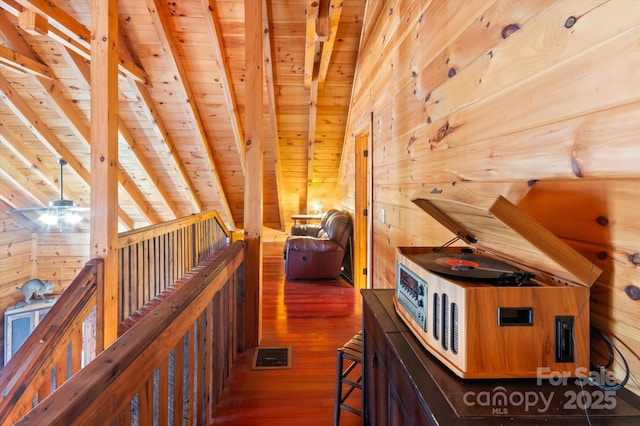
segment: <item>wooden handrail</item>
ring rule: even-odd
[[[120,248],[159,236],[196,223],[209,219],[214,219],[227,237],[232,236],[219,215],[216,211],[208,211],[201,213],[192,215],[153,225],[147,227],[124,232],[120,233],[118,237],[118,247]]]
[[[187,333],[191,341],[197,334],[199,343],[194,345],[203,352],[197,359],[210,360],[214,340],[208,332],[213,326],[211,311],[218,293],[230,283],[234,284],[242,278],[241,269],[245,254],[244,243],[239,241],[224,250],[173,292],[158,306],[101,353],[87,366],[81,370],[15,424],[22,425],[63,425],[110,424],[112,420],[130,416],[130,403],[135,394],[144,395],[138,399],[141,417],[148,409],[148,397],[154,371],[161,365],[166,365],[172,349],[179,354],[184,348],[184,337]],[[200,413],[211,413],[211,407],[199,408],[190,414],[192,423],[199,423]],[[233,320],[227,317],[219,327],[234,328]],[[236,352],[237,343],[227,342],[230,347],[218,350]],[[231,296],[224,310],[236,305],[235,296]],[[197,399],[211,405],[211,397],[204,395]],[[194,371],[200,377],[210,377],[214,374],[209,370],[207,374]],[[201,361],[201,367],[210,368],[209,362]],[[206,380],[200,379],[197,386],[202,386]],[[234,294],[232,290],[226,289],[224,293]],[[203,317],[203,312],[208,312],[209,316]],[[174,352],[174,358],[182,358]]]
[[[34,395],[39,399],[44,399],[51,390],[51,372],[56,365],[60,366],[58,374],[62,374],[69,362],[67,352],[69,345],[77,335],[81,334],[83,322],[96,305],[96,288],[103,275],[103,260],[93,258],[83,269],[42,320],[0,372],[0,424],[11,424],[31,409]],[[74,346],[72,357],[77,361],[71,363],[73,370],[68,374],[73,374],[80,368],[79,361],[82,350],[82,344]]]
[[[171,286],[185,274],[216,251],[230,244],[230,234],[216,211],[210,211],[119,234],[118,240],[119,288],[119,322],[124,321],[162,292]]]
[[[95,320],[86,319],[92,311],[95,315],[96,290],[103,278],[103,260],[95,259],[89,262],[50,310],[7,364],[0,372],[0,424],[12,424],[49,396],[52,392],[56,393],[68,379],[77,373],[95,354],[95,342],[83,336],[83,328],[89,325],[95,326]],[[119,239],[120,249],[119,304],[122,322],[162,292],[169,292],[176,282],[184,281],[192,271],[202,269],[200,263],[206,260],[209,265],[218,252],[223,253],[222,247],[229,245],[230,233],[216,212],[211,211],[121,234]]]

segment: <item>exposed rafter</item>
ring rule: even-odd
[[[118,180],[128,194],[136,203],[138,209],[147,219],[151,223],[158,223],[162,220],[155,212],[150,209],[142,193],[131,185],[131,179],[121,166],[119,173]],[[81,81],[90,87],[90,67],[88,63],[80,59],[77,54],[62,47],[63,55],[68,61],[68,65],[75,71]],[[138,149],[134,149],[135,145],[133,138],[120,120],[118,128],[119,129],[120,139],[124,140],[134,153],[134,155],[140,164],[144,164],[143,168],[151,180],[157,180],[143,154]],[[88,122],[79,116],[80,121],[86,121],[83,127],[86,131],[86,136],[85,141],[89,141],[88,131],[89,133]],[[175,217],[178,216],[175,210],[175,205],[169,201],[165,200]],[[166,197],[166,193],[159,191],[164,200]],[[160,184],[157,188],[161,189]]]
[[[313,182],[313,166],[314,154],[315,138],[316,126],[317,106],[318,84],[317,78],[312,80],[310,89],[309,120],[308,140],[307,149],[307,194]]]
[[[90,60],[91,55],[90,50],[90,43],[91,33],[90,29],[86,27],[64,11],[53,2],[49,0],[15,0],[16,8],[9,5],[5,8],[6,1],[0,3],[5,9],[13,13],[13,11],[17,12],[17,16],[25,10],[36,13],[47,19],[49,25],[48,30],[50,36],[88,60]],[[123,55],[119,55],[119,71],[122,75],[131,77],[144,82],[148,81],[147,73]]]
[[[27,178],[11,161],[7,161],[3,166],[3,171],[10,181],[13,181],[16,187],[20,188],[21,192],[29,197],[33,201],[37,201],[38,206],[46,206],[46,203],[41,200],[45,200],[52,199],[51,192],[42,189],[42,185],[37,182],[36,180]],[[0,135],[0,140],[7,142],[4,134]]]
[[[190,194],[190,198],[194,207],[198,211],[203,211],[203,206],[197,194],[197,191],[191,179],[184,163],[180,157],[176,147],[160,115],[150,94],[145,86],[134,80],[129,80],[129,84],[135,92],[137,97],[144,106],[143,112],[147,115],[147,119],[152,123],[152,128],[157,137],[164,142]]]
[[[0,168],[0,175],[6,183],[0,186],[0,198],[10,206],[13,208],[19,208],[26,205],[40,204],[41,202],[36,196],[21,185],[21,182],[13,177],[11,172]]]
[[[19,53],[4,46],[0,45],[0,64],[7,66],[13,69],[27,74],[36,75],[42,77],[51,78],[53,73],[48,66]]]
[[[61,85],[56,79],[50,70],[51,81],[37,75],[33,77],[34,82],[47,92],[51,98],[51,104],[56,110],[59,116],[65,119],[68,124],[80,141],[90,147],[90,132],[88,120],[82,111],[79,110],[76,105],[67,100],[60,87]],[[119,166],[118,179],[123,188],[135,203],[138,209],[146,218],[151,223],[157,223],[162,220],[153,211],[148,208],[148,204],[139,190],[135,186],[131,185],[131,180],[127,173]],[[8,28],[13,28],[8,22],[4,13],[0,13],[0,27],[3,28],[2,33],[14,47],[21,51],[15,53],[32,62],[37,62],[36,58],[31,49],[17,33],[17,30],[12,31]],[[86,75],[89,71],[82,73],[82,75]],[[66,50],[63,46],[61,50]],[[66,157],[65,160],[70,161]]]
[[[283,198],[283,191],[282,174],[280,158],[280,147],[278,135],[277,118],[277,109],[275,92],[274,87],[274,81],[273,64],[270,38],[269,13],[266,0],[262,0],[262,21],[264,38],[263,45],[263,52],[264,58],[266,87],[268,99],[268,113],[270,117],[271,127],[269,130],[272,135],[274,157],[275,157],[276,192],[280,221],[281,230],[284,230],[285,222],[284,220],[285,214]],[[264,139],[269,141],[269,138]]]
[[[50,190],[55,191],[59,191],[59,185],[51,179],[51,175],[46,174],[41,169],[41,159],[31,151],[23,149],[24,145],[19,139],[19,138],[3,125],[0,123],[0,142],[16,156],[27,167],[44,183],[49,186]],[[43,200],[47,200],[47,197],[40,198],[32,194],[32,198],[38,204],[44,205]],[[74,190],[66,189],[67,194],[72,194],[72,198],[78,199],[81,197],[74,195]],[[20,208],[27,207],[27,205],[21,205]]]
[[[178,208],[177,207],[170,197],[170,190],[164,186],[153,170],[149,160],[146,157],[126,126],[125,126],[120,119],[119,126],[120,139],[125,142],[144,171],[149,179],[153,184],[153,188],[157,190],[161,198],[167,207],[172,213],[175,219],[179,216]]]
[[[231,72],[228,64],[226,60],[218,24],[217,18],[215,14],[215,6],[213,0],[201,0],[206,23],[213,49],[213,53],[219,69],[220,80],[224,94],[226,104],[236,144],[240,158],[243,174],[245,173],[245,149],[243,140],[244,136],[240,116],[238,112],[235,96],[231,79]]]
[[[88,120],[85,115],[72,106],[65,98],[60,87],[61,85],[56,81],[55,76],[52,71],[49,71],[49,76],[51,80],[36,75],[33,81],[49,94],[53,100],[52,105],[56,108],[59,115],[66,118],[68,123],[78,138],[88,144],[89,138],[89,127]],[[22,56],[33,62],[38,62],[36,57],[31,48],[19,34],[17,29],[12,26],[7,18],[5,12],[0,12],[0,26],[2,34],[16,51]]]
[[[322,52],[318,72],[318,76],[319,88],[322,89],[326,78],[331,58],[342,11],[343,4],[343,0],[330,0],[328,11],[328,19],[329,31],[326,37],[326,41],[322,44]]]
[[[326,77],[331,57],[342,10],[342,1],[322,0],[308,0],[307,5],[306,37],[305,48],[305,87],[309,89],[309,118],[307,152],[307,197],[313,184],[314,170],[314,155],[316,140],[317,102],[319,89],[323,87]]]
[[[55,135],[43,122],[29,106],[14,90],[6,79],[0,75],[0,97],[4,102],[21,120],[31,131],[52,153],[65,159],[71,168],[86,184],[90,185],[91,181],[89,173],[76,158]],[[133,222],[125,212],[120,209],[119,214],[120,221],[129,229],[133,228]]]
[[[319,14],[320,0],[307,0],[306,17],[305,59],[304,64],[304,82],[305,88],[309,89],[313,79],[317,78],[317,68],[319,56],[319,50],[318,48],[319,42],[317,38],[316,27]]]
[[[151,17],[163,47],[168,54],[186,96],[188,104],[188,109],[196,127],[202,148],[204,149],[215,177],[218,187],[220,195],[220,203],[223,208],[223,216],[227,217],[230,229],[235,229],[235,224],[218,171],[218,167],[208,140],[204,124],[195,101],[195,97],[188,79],[186,71],[181,59],[176,45],[171,33],[168,21],[162,6],[159,0],[146,0],[147,6]]]
[[[58,155],[66,160],[71,168],[76,174],[80,178],[88,184],[90,181],[90,174],[76,158],[44,123],[22,98],[16,93],[9,82],[2,76],[0,76],[0,96],[4,102],[20,119],[32,132],[53,154]]]
[[[119,158],[115,157],[120,207],[136,227],[215,208],[230,229],[244,228],[246,176],[249,172],[246,110],[259,102],[263,107],[263,226],[284,232],[291,223],[291,216],[309,209],[308,197],[322,199],[327,206],[335,205],[337,195],[334,187],[344,136],[344,118],[347,113],[365,0],[356,0],[343,5],[337,0],[303,0],[297,3],[268,0],[258,2],[203,0],[164,2],[157,0],[120,1],[108,10],[118,28],[109,44],[111,71],[109,75],[117,78],[117,119],[110,122],[109,129],[117,128]],[[95,46],[91,26],[97,10],[92,0],[0,0],[0,63],[0,73],[34,114],[30,122],[0,101],[1,123],[19,139],[23,158],[0,141],[0,152],[25,176],[37,182],[43,192],[54,194],[55,173],[49,168],[50,152],[70,152],[93,175],[87,142],[91,137],[93,93],[102,93],[90,71]],[[262,38],[263,56],[254,58],[262,68],[262,99],[247,82],[247,9],[254,13],[255,36]],[[86,179],[78,177],[71,159],[65,188],[82,206],[92,190]],[[24,157],[38,162],[38,170],[26,168]],[[47,137],[45,126],[59,141]],[[0,177],[0,185],[12,183]]]

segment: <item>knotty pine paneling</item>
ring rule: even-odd
[[[339,204],[350,210],[354,210],[354,136],[360,122],[372,114],[371,150],[373,199],[372,281],[377,288],[393,288],[395,247],[405,245],[440,245],[453,236],[409,201],[422,186],[470,181],[491,192],[507,191],[493,185],[498,182],[535,182],[527,194],[512,201],[604,270],[591,291],[591,323],[610,335],[627,358],[632,371],[640,371],[640,336],[637,332],[637,314],[640,302],[629,296],[640,291],[639,266],[632,263],[633,254],[640,252],[637,208],[640,197],[640,149],[637,124],[640,118],[640,51],[640,3],[632,1],[536,1],[405,2],[397,0],[369,6],[364,21],[363,35],[338,185]],[[605,362],[601,349],[593,346],[593,362]],[[637,381],[627,386],[640,395]],[[622,367],[615,366],[616,377],[623,377]]]
[[[49,233],[35,234],[23,227],[5,212],[11,208],[0,200],[0,222],[2,226],[0,230],[0,359],[3,359],[2,351],[4,347],[4,313],[8,307],[13,306],[23,300],[23,294],[16,288],[23,285],[27,281],[33,278],[54,282],[54,288],[52,292],[58,295],[73,281],[89,259],[89,233]]]
[[[17,293],[15,299],[20,300],[19,294],[14,288],[19,285],[31,278],[32,270],[32,235],[30,231],[23,227],[5,212],[12,208],[0,200],[0,219],[2,227],[0,230],[0,290],[8,288]],[[0,308],[4,313],[4,308],[13,304],[12,300],[5,300],[0,296]]]
[[[12,207],[0,200],[0,326],[0,360],[4,360],[4,313],[8,307],[12,306],[22,299],[22,295],[16,288],[33,277],[32,272],[33,265],[32,248],[32,233],[5,212]]]

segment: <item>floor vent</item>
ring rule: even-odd
[[[255,370],[266,369],[283,369],[290,368],[290,348],[287,347],[283,348],[267,347],[269,348],[256,348],[251,369]]]

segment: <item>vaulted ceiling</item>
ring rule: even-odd
[[[245,178],[243,126],[246,104],[258,101],[245,91],[244,7],[263,7],[264,43],[264,190],[263,221],[266,226],[282,230],[291,215],[305,210],[314,199],[333,204],[357,57],[365,0],[265,0],[261,1],[183,0],[164,2],[157,0],[119,0],[119,221],[122,230],[142,227],[205,210],[216,209],[231,229],[242,228]],[[59,159],[65,159],[63,195],[81,206],[90,206],[90,74],[91,0],[0,0],[0,209],[18,209],[47,206],[50,201],[59,198]],[[26,213],[14,215],[28,225],[33,218]]]

